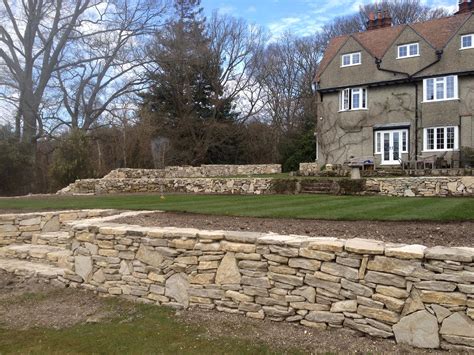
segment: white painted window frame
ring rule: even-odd
[[[460,50],[473,49],[474,49],[474,34],[466,34],[461,36],[461,41]],[[466,38],[469,37],[471,38],[471,46],[465,47],[463,46],[464,38]]]
[[[420,56],[420,47],[418,42],[413,42],[415,43],[411,43],[400,45],[397,46],[397,59],[403,59],[416,57]],[[415,54],[411,54],[410,51],[410,47],[414,45],[416,45],[417,51],[417,53]],[[400,56],[400,49],[402,48],[406,48],[407,52],[407,55],[405,56]]]
[[[339,92],[339,112],[354,111],[367,110],[368,106],[368,89],[365,87],[359,87],[355,88],[348,88],[344,89]],[[359,104],[361,105],[355,109],[353,106],[355,92],[359,93],[360,97]],[[347,92],[348,97],[347,106],[345,104],[345,96]]]
[[[423,152],[436,152],[455,151],[459,151],[459,126],[440,126],[436,127],[427,127],[423,129]],[[454,148],[447,148],[448,141],[447,136],[447,132],[448,128],[454,128]],[[444,140],[443,149],[438,149],[437,146],[437,131],[441,129],[444,130]],[[434,135],[433,138],[433,143],[434,149],[428,149],[428,130],[433,130]]]
[[[451,75],[451,76],[439,77],[424,79],[423,82],[423,102],[426,103],[445,101],[455,100],[459,100],[459,92],[458,75]],[[454,79],[454,93],[453,91],[454,96],[450,98],[447,97],[448,92],[447,87],[447,79],[452,76]],[[437,93],[436,84],[440,82],[442,80],[444,87],[443,93],[445,98],[437,98]],[[433,80],[433,84],[434,98],[432,99],[428,99],[428,84],[427,84],[429,80]]]
[[[362,63],[362,57],[361,52],[353,52],[355,53],[350,53],[341,55],[341,67],[348,67],[352,66],[361,65]],[[358,55],[359,57],[359,62],[355,63],[354,60],[354,56],[355,56]],[[349,64],[344,64],[344,58],[346,58],[349,57]]]

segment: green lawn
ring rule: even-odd
[[[222,215],[243,216],[343,220],[426,220],[449,221],[474,220],[474,198],[406,198],[375,196],[344,196],[322,195],[270,195],[258,196],[224,195],[166,195],[164,199],[157,195],[132,195],[125,195],[85,196],[63,197],[4,198],[0,199],[0,210],[39,210],[102,208],[108,208],[142,210],[160,210]]]
[[[278,353],[266,345],[228,337],[209,339],[205,336],[203,328],[177,322],[173,317],[173,312],[165,307],[147,306],[143,305],[138,307],[138,312],[131,319],[124,317],[113,319],[107,322],[102,322],[95,324],[83,324],[63,329],[41,328],[22,330],[17,329],[11,330],[0,328],[0,354],[129,354],[261,354]]]

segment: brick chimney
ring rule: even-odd
[[[390,27],[392,26],[392,18],[387,10],[386,9],[383,13],[380,9],[377,13],[377,18],[375,18],[375,16],[374,12],[370,12],[369,16],[369,20],[367,22],[367,30],[372,30],[381,28]]]
[[[459,9],[457,13],[456,11],[456,14],[460,14],[467,13],[473,11],[473,5],[472,0],[459,0]]]

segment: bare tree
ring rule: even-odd
[[[133,102],[130,95],[143,90],[147,84],[146,74],[147,65],[152,63],[145,50],[147,42],[161,24],[161,20],[166,8],[163,3],[146,1],[141,0],[129,5],[130,1],[115,1],[111,10],[109,5],[99,15],[98,29],[72,39],[67,50],[60,59],[64,64],[62,69],[55,72],[50,86],[51,90],[58,90],[60,94],[60,104],[55,111],[50,112],[49,119],[58,124],[50,125],[51,129],[62,124],[72,128],[87,130],[91,129],[103,115],[114,116],[118,110],[117,118],[121,121],[123,111],[120,106],[125,104],[124,109],[128,109],[128,102]],[[66,65],[71,61],[82,62],[76,66]],[[121,97],[127,97],[127,102],[122,102]]]
[[[449,16],[450,12],[444,8],[439,7],[433,8],[427,5],[424,1],[418,0],[384,0],[369,4],[361,5],[359,9],[359,17],[362,26],[365,26],[371,12],[377,13],[379,11],[388,11],[392,19],[394,25],[408,24],[442,17]]]
[[[105,98],[101,94],[116,77],[119,67],[114,67],[118,62],[124,46],[134,37],[134,33],[142,22],[149,24],[161,13],[162,8],[156,13],[152,9],[156,8],[153,0],[137,0],[132,2],[125,0],[36,0],[14,1],[2,0],[0,7],[0,65],[5,66],[8,72],[9,82],[0,82],[0,85],[14,89],[18,94],[18,119],[22,124],[21,140],[31,145],[32,156],[34,153],[37,139],[42,136],[44,131],[43,106],[48,105],[48,97],[57,98],[49,91],[55,77],[60,87],[73,77],[82,79],[83,88],[78,90],[81,109],[87,111],[88,119],[96,113],[96,103]],[[104,43],[105,38],[119,43],[99,48],[99,43]],[[70,108],[77,104],[69,101],[66,106]],[[77,118],[77,111],[66,111]],[[86,53],[79,52],[79,48],[84,51],[86,46],[90,46]],[[86,90],[89,95],[82,95]]]
[[[270,116],[274,126],[283,133],[288,132],[300,126],[303,122],[308,108],[307,104],[314,99],[312,85],[317,66],[323,52],[324,44],[318,36],[303,38],[297,38],[287,33],[278,42],[270,44],[262,54],[258,64],[258,80],[265,93],[266,110]]]
[[[225,89],[222,94],[227,100],[234,101],[239,112],[238,121],[242,123],[254,116],[262,109],[262,88],[255,79],[256,69],[254,62],[256,57],[264,48],[266,37],[262,32],[261,28],[255,26],[251,26],[244,20],[228,16],[222,16],[214,13],[207,25],[207,34],[210,40],[210,47],[212,52],[214,52],[220,63],[221,71],[219,78],[219,85]]]
[[[323,39],[327,42],[332,38],[337,36],[359,32],[366,30],[370,12],[377,14],[378,11],[388,11],[392,19],[392,23],[395,25],[408,24],[448,16],[450,15],[449,11],[444,8],[440,7],[433,8],[427,5],[422,0],[381,0],[371,4],[360,5],[358,14],[342,17],[335,18],[330,24],[324,26],[322,31]]]

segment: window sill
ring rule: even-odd
[[[360,63],[358,64],[343,65],[339,66],[342,68],[344,68],[356,66],[362,65],[362,63]]]
[[[460,98],[452,98],[450,99],[433,100],[425,101],[427,100],[425,100],[421,102],[422,104],[429,103],[443,102],[448,101],[460,101]]]
[[[368,109],[364,108],[366,109],[357,109],[343,110],[339,110],[338,113],[351,112],[364,111],[368,111]]]
[[[434,150],[422,150],[422,153],[428,153],[445,152],[457,152],[460,150],[458,149],[438,149]]]
[[[400,60],[413,58],[420,57],[420,54],[416,55],[414,55],[402,57],[398,57],[395,59]]]
[[[465,50],[474,49],[474,46],[470,47],[466,47],[458,49],[462,51],[463,50]]]

